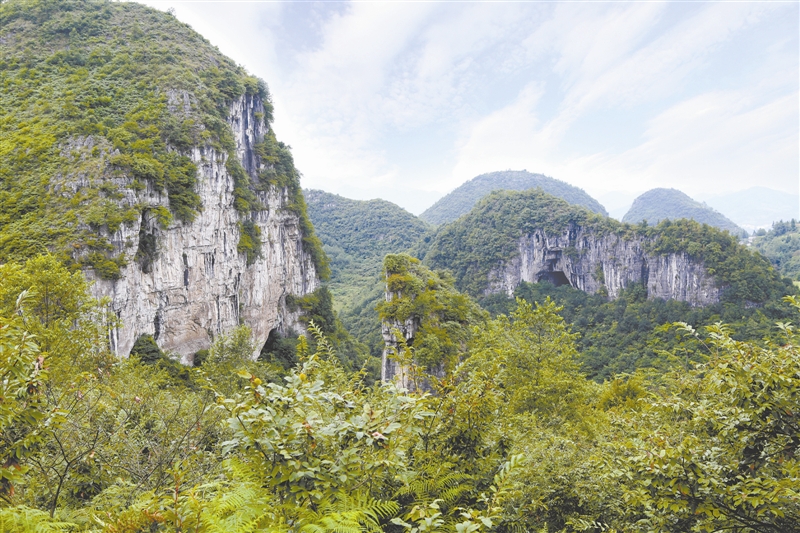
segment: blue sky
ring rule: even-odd
[[[306,188],[317,188],[359,199],[386,198],[418,214],[447,192],[476,175],[494,170],[521,169],[547,174],[583,188],[609,205],[654,187],[675,187],[697,198],[761,186],[797,194],[800,187],[800,68],[800,13],[797,2],[339,2],[151,1],[143,2],[165,10],[169,8],[229,56],[269,83],[275,105],[275,129],[279,138],[291,145]]]

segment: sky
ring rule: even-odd
[[[434,1],[296,2],[148,0],[141,2],[174,13],[238,63],[268,83],[275,107],[274,129],[278,138],[291,146],[304,188],[321,189],[355,199],[385,198],[418,215],[447,192],[481,173],[511,169],[545,174],[585,189],[611,209],[654,187],[673,187],[698,199],[760,186],[797,194],[800,185],[800,5],[796,2],[549,2],[438,2]]]

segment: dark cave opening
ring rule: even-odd
[[[572,286],[569,280],[563,271],[546,271],[544,272],[540,272],[537,276],[537,282],[547,281],[557,287],[565,285]]]

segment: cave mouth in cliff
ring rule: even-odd
[[[537,282],[546,281],[552,284],[557,287],[565,285],[571,286],[569,280],[563,271],[546,271],[544,272],[540,272],[537,276]]]

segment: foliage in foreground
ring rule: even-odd
[[[780,324],[780,340],[763,346],[733,340],[727,328],[718,325],[701,333],[681,324],[706,362],[664,374],[623,375],[600,385],[581,375],[574,335],[551,300],[536,305],[519,300],[516,310],[473,327],[461,362],[442,378],[429,377],[433,394],[414,394],[391,383],[367,385],[360,374],[346,371],[321,331],[312,324],[313,343],[299,339],[296,365],[281,379],[267,367],[241,356],[252,352],[242,331],[220,342],[187,380],[172,375],[156,362],[114,361],[104,349],[103,322],[84,320],[103,308],[86,297],[83,282],[46,256],[30,264],[0,266],[0,289],[8,297],[0,315],[0,353],[3,375],[0,408],[0,437],[3,447],[0,493],[0,531],[186,532],[239,531],[302,532],[565,531],[685,531],[794,532],[800,522],[800,412],[800,335],[791,324]],[[69,353],[69,345],[53,345],[46,351],[37,342],[60,328],[94,350]],[[84,303],[59,320],[47,320],[51,302],[71,296]],[[416,347],[405,347],[410,362],[417,359]]]

